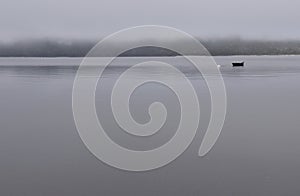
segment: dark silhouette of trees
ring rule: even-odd
[[[90,49],[95,45],[96,41],[66,41],[44,40],[28,40],[26,41],[22,41],[7,43],[0,43],[0,56],[3,57],[84,57]],[[300,40],[284,40],[278,41],[254,40],[250,40],[234,38],[229,38],[225,39],[210,39],[201,41],[211,54],[216,56],[225,55],[287,55],[300,54]],[[163,48],[146,46],[129,50],[123,53],[121,56],[173,56],[178,54],[172,51]],[[110,49],[109,47],[105,56],[109,56],[111,48],[119,46],[115,42]],[[191,55],[199,55],[190,50],[189,52],[189,47],[185,47],[187,48],[186,54]],[[185,40],[175,40],[173,44],[185,44]],[[125,43],[120,43],[120,45]]]

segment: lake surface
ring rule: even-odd
[[[174,135],[180,115],[179,103],[173,92],[165,86],[155,83],[149,83],[138,89],[131,95],[131,114],[138,122],[145,123],[149,120],[148,107],[154,101],[161,101],[168,110],[167,122],[158,133],[152,136],[143,138],[130,135],[123,131],[114,120],[110,106],[110,94],[114,83],[121,73],[135,63],[150,60],[161,60],[177,66],[192,82],[199,98],[201,110],[200,126],[196,136],[187,150],[173,162],[161,168],[145,172],[129,172],[113,168],[100,161],[88,151],[78,135],[72,113],[72,89],[77,67],[81,63],[81,58],[0,58],[0,195],[26,195],[30,196],[41,195],[68,195],[72,196],[89,195],[218,195],[299,195],[300,161],[300,56],[232,56],[230,57],[215,57],[217,64],[221,65],[220,69],[226,86],[227,98],[227,113],[222,133],[212,150],[204,157],[198,157],[198,151],[210,118],[210,95],[202,76],[183,59],[178,57],[160,58],[120,58],[113,62],[111,68],[106,69],[98,84],[96,94],[96,106],[99,119],[109,136],[117,143],[129,149],[140,150],[153,149],[164,144]],[[133,80],[141,76],[141,73],[169,75],[158,67],[149,67],[142,69],[137,69],[132,76]],[[232,68],[229,62],[242,59],[246,62],[245,67]]]

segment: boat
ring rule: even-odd
[[[236,62],[232,62],[232,66],[235,67],[243,67],[244,65],[244,61],[234,61]]]

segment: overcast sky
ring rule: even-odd
[[[123,28],[139,25],[154,24],[171,26],[182,30],[195,36],[210,37],[216,37],[239,36],[247,38],[269,38],[273,39],[300,38],[300,0],[191,0],[85,0],[0,0],[0,40],[18,40],[28,38],[59,38],[94,39],[107,35]]]

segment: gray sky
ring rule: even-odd
[[[266,38],[273,39],[300,38],[300,26],[299,22],[300,14],[300,0],[201,0],[118,0],[17,0],[0,0],[0,22],[1,26],[0,35],[0,40],[17,40],[27,38],[61,38],[92,39],[99,38],[114,32],[123,28],[139,25],[154,24],[171,26],[182,30],[195,36],[212,37],[216,37],[239,36],[247,38]]]

